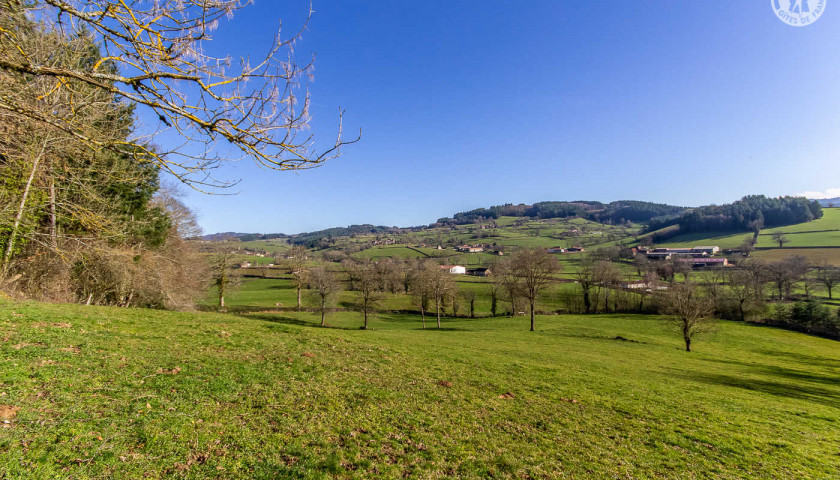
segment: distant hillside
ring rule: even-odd
[[[823,214],[820,202],[802,197],[783,197],[771,198],[761,195],[751,195],[730,204],[705,206],[688,210],[675,218],[653,219],[648,225],[648,230],[653,231],[677,224],[681,233],[757,231],[761,229],[802,223],[821,218]]]
[[[263,239],[285,238],[289,236],[281,233],[268,234],[252,233],[230,232],[223,232],[221,233],[215,233],[201,236],[200,239],[208,241],[227,241],[234,240],[247,241]]]
[[[824,207],[840,207],[840,197],[836,197],[838,198],[826,199],[822,199],[818,200],[820,204]]]
[[[602,223],[618,224],[627,221],[639,223],[645,223],[657,217],[668,217],[678,215],[688,210],[684,207],[638,201],[623,200],[605,204],[597,201],[549,202],[540,202],[532,205],[522,204],[515,205],[508,204],[456,213],[452,218],[442,218],[438,220],[438,224],[452,223],[457,224],[463,224],[479,222],[496,219],[503,216],[542,218],[562,218],[577,217]]]

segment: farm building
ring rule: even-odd
[[[440,268],[441,270],[445,270],[449,272],[451,274],[459,274],[463,275],[466,274],[466,269],[464,266],[456,265],[441,265]]]
[[[570,248],[566,249],[566,253],[574,253],[585,252],[585,249],[582,247],[568,247]]]
[[[471,269],[467,270],[467,275],[487,277],[486,276],[491,276],[491,272],[490,269],[483,267],[479,268]]]
[[[479,245],[463,245],[456,247],[456,250],[463,253],[479,253],[484,251],[483,247]]]
[[[547,249],[548,254],[549,253],[565,253],[566,251],[566,249],[561,247],[551,247]]]
[[[692,248],[692,251],[697,252],[708,253],[706,254],[712,255],[716,254],[720,252],[720,248],[717,246],[697,246]]]
[[[678,259],[683,262],[690,263],[693,268],[721,267],[725,267],[729,265],[728,259],[724,257],[719,257],[711,258],[707,257],[705,258],[686,258]]]

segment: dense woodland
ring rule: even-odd
[[[627,222],[645,223],[653,218],[679,214],[686,210],[682,207],[638,201],[617,201],[606,204],[595,201],[587,201],[565,202],[551,201],[536,203],[532,205],[520,204],[508,204],[456,213],[452,218],[442,218],[437,221],[438,224],[464,224],[473,223],[496,219],[502,216],[545,218],[565,218],[576,217],[596,221],[601,223],[616,224]]]
[[[730,204],[705,206],[688,210],[677,217],[652,219],[647,227],[650,232],[672,225],[678,225],[681,233],[755,231],[766,228],[807,222],[822,217],[822,207],[819,201],[798,197],[785,197],[771,198],[761,195],[751,195]]]

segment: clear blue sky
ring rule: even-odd
[[[828,0],[826,13],[811,27],[793,28],[776,19],[768,1],[433,1],[314,0],[315,15],[296,52],[301,60],[316,52],[312,131],[324,147],[333,140],[338,106],[346,109],[345,131],[364,130],[361,142],[346,148],[344,155],[321,168],[297,173],[264,171],[246,161],[219,172],[226,178],[242,178],[238,196],[189,195],[186,202],[198,211],[204,231],[297,232],[362,223],[404,226],[426,224],[459,211],[493,204],[582,199],[605,201],[635,199],[690,206],[733,201],[746,194],[777,195],[840,189],[840,0]],[[218,29],[212,48],[235,55],[260,54],[282,18],[285,29],[298,28],[308,7],[305,1],[258,0]]]

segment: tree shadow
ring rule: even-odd
[[[714,385],[718,385],[767,394],[775,396],[811,402],[835,408],[840,407],[840,392],[816,386],[804,386],[800,384],[793,385],[788,383],[782,383],[773,381],[739,377],[730,375],[695,372],[689,373],[681,370],[671,369],[676,370],[675,375],[687,380]]]
[[[312,322],[275,314],[237,314],[240,318],[255,319],[271,323],[281,324],[320,329],[327,329],[351,331],[359,330],[359,328],[344,327],[327,324],[321,327],[320,323]]]
[[[703,359],[706,361],[730,365],[736,365],[750,369],[752,373],[783,378],[789,380],[795,380],[828,385],[835,386],[840,389],[840,376],[829,374],[822,374],[795,369],[774,365],[750,363],[732,360],[714,359]]]
[[[759,350],[758,353],[774,357],[784,357],[793,361],[811,366],[812,365],[819,365],[831,368],[840,369],[840,360],[827,358],[821,356],[809,355],[799,353],[770,350]]]

